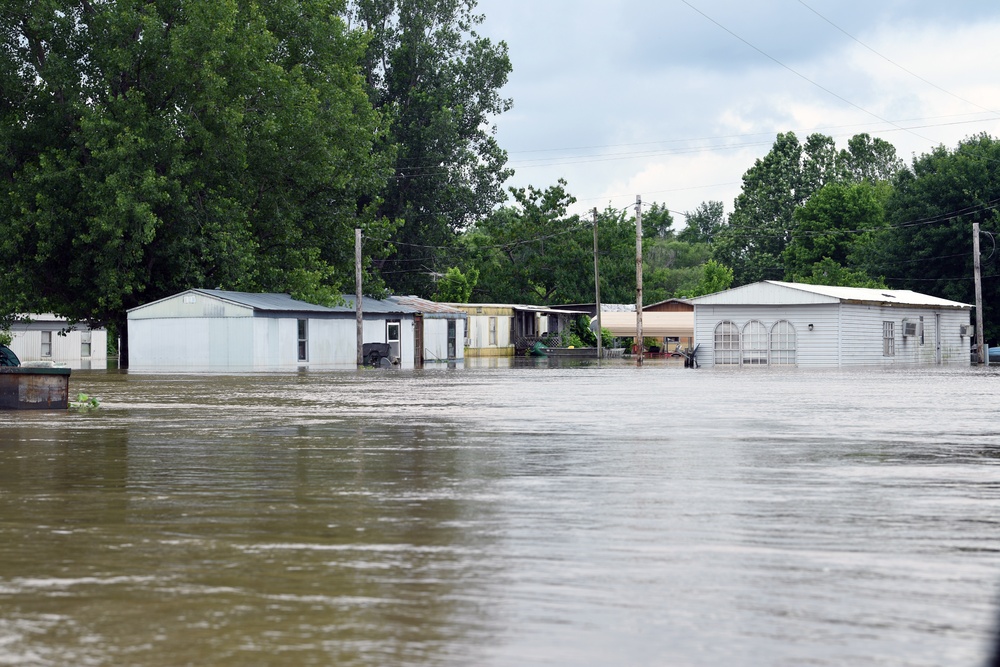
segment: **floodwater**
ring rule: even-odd
[[[845,371],[693,370],[649,361],[639,370],[627,362],[575,366],[310,373],[256,376],[147,375],[74,371],[70,389],[98,397],[101,407],[60,412],[0,412],[0,665],[76,666],[279,665],[514,667],[527,665],[830,666],[979,666],[988,659],[1000,601],[1000,433],[996,407],[1000,374],[992,370]]]

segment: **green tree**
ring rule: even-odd
[[[720,232],[713,247],[713,258],[734,270],[734,281],[739,285],[781,276],[780,257],[787,243],[792,225],[792,211],[811,194],[803,180],[802,171],[802,147],[793,132],[778,135],[769,153],[744,174],[742,191],[735,201],[734,210],[725,229]]]
[[[899,165],[894,148],[883,140],[873,140],[867,135],[858,135],[849,141],[847,150],[837,152],[832,138],[818,134],[810,135],[804,144],[800,144],[793,133],[779,134],[770,152],[747,171],[743,178],[743,190],[736,200],[727,224],[717,235],[713,244],[713,255],[715,259],[734,269],[734,283],[740,285],[768,278],[780,278],[786,273],[781,259],[795,229],[793,212],[827,184],[868,181],[877,183],[894,174]]]
[[[480,270],[481,280],[474,296],[475,301],[495,301],[513,303],[540,304],[571,300],[577,293],[581,267],[587,267],[593,250],[582,243],[590,226],[583,226],[578,217],[567,213],[568,208],[576,199],[565,190],[565,181],[560,181],[543,191],[532,186],[511,190],[516,205],[500,208],[480,222],[466,235],[464,242],[471,255],[471,264]]]
[[[686,226],[678,235],[678,239],[690,243],[706,243],[711,244],[716,236],[725,224],[724,207],[722,201],[709,201],[701,203],[693,212],[685,212]]]
[[[703,266],[703,271],[702,276],[697,285],[693,288],[681,295],[685,298],[691,298],[723,291],[729,288],[733,282],[733,271],[729,268],[713,260],[708,260]]]
[[[789,278],[793,282],[818,285],[826,285],[883,289],[888,288],[882,277],[872,278],[864,270],[848,269],[836,261],[827,257],[807,267],[803,273],[794,275]]]
[[[982,235],[984,333],[989,341],[1000,341],[1000,324],[997,307],[1000,302],[1000,266],[990,240],[1000,234],[1000,221],[996,207],[1000,199],[1000,142],[985,133],[966,138],[953,150],[942,146],[914,159],[911,166],[901,171],[894,182],[894,189],[886,204],[888,228],[870,247],[866,264],[870,276],[880,272],[895,287],[906,288],[965,303],[974,303],[972,223],[979,222]]]
[[[673,224],[673,218],[671,212],[665,205],[653,202],[642,214],[643,237],[651,239],[671,239],[674,237]]]
[[[389,134],[381,148],[393,155],[395,174],[389,180],[378,207],[379,215],[403,222],[395,237],[395,253],[381,264],[387,284],[399,293],[427,295],[433,292],[433,275],[447,265],[457,235],[505,200],[503,184],[512,172],[505,167],[507,156],[495,141],[493,119],[510,108],[511,102],[499,95],[511,69],[505,42],[495,44],[474,32],[482,17],[474,13],[475,0],[351,0],[347,15],[371,37],[363,63],[372,103],[389,121]]]
[[[459,268],[453,267],[448,269],[444,276],[439,280],[437,290],[433,298],[433,301],[455,303],[468,303],[479,277],[479,271],[473,267],[463,274]]]
[[[852,183],[832,182],[824,186],[793,213],[794,229],[792,237],[782,254],[786,280],[800,280],[810,275],[812,267],[823,260],[829,260],[841,266],[849,265],[858,245],[871,241],[874,232],[885,226],[885,202],[891,192],[891,186],[885,182],[877,184],[866,180]]]
[[[865,132],[854,136],[848,142],[848,147],[841,152],[839,157],[841,169],[848,179],[857,182],[868,181],[872,183],[891,181],[905,165],[903,161],[898,158],[895,147],[881,138],[873,138]]]
[[[49,310],[92,325],[110,325],[123,339],[122,359],[127,359],[126,309],[190,287],[278,290],[322,300],[338,298],[340,278],[353,275],[353,229],[361,225],[374,255],[386,246],[391,229],[371,214],[387,173],[373,146],[382,133],[357,67],[365,48],[360,36],[347,31],[334,0],[277,0],[263,5],[237,0],[135,0],[101,4],[66,0],[12,0],[0,6],[0,143],[0,217],[5,223],[0,245],[2,312]]]

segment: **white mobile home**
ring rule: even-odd
[[[691,299],[694,306],[694,331],[698,363],[702,366],[747,366],[778,365],[810,367],[882,366],[934,364],[969,365],[971,344],[970,305],[905,290],[888,290],[812,285],[774,281],[765,281]]]
[[[345,306],[329,308],[293,299],[285,294],[258,294],[215,290],[193,289],[128,310],[129,368],[138,371],[197,370],[240,372],[258,370],[294,370],[302,368],[355,368],[357,363],[357,330],[353,296],[344,296]],[[402,368],[412,368],[414,356],[414,311],[402,305],[363,298],[363,343],[388,343]]]
[[[103,328],[92,329],[85,324],[76,324],[71,326],[66,318],[51,314],[30,314],[13,325],[10,330],[13,338],[10,348],[22,362],[48,361],[74,369],[107,369],[107,331]]]

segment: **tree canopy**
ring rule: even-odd
[[[239,0],[137,0],[108,3],[14,0],[0,7],[0,141],[0,214],[5,232],[0,239],[2,312],[50,311],[97,325],[112,325],[124,337],[125,309],[192,287],[286,291],[323,302],[336,298],[342,277],[353,275],[353,228],[361,225],[370,241],[369,257],[385,246],[392,229],[373,214],[388,168],[376,145],[384,134],[357,67],[366,46],[360,35],[347,30],[335,0],[277,0],[263,5]]]
[[[401,226],[394,236],[395,250],[387,261],[379,263],[388,286],[401,293],[426,294],[433,292],[433,275],[445,269],[449,248],[455,244],[458,233],[484,217],[505,200],[503,185],[512,172],[506,168],[506,154],[495,140],[494,118],[510,108],[512,102],[499,94],[511,69],[505,42],[496,44],[474,32],[482,17],[474,13],[475,0],[352,0],[348,16],[371,37],[362,62],[371,102],[384,116],[389,126],[384,145],[393,151],[393,175],[387,182],[377,209],[380,216],[400,221]]]

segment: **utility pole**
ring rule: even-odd
[[[595,292],[597,331],[597,357],[599,361],[603,356],[602,341],[601,310],[598,259],[598,215],[596,207],[592,210],[593,218],[594,259]]]
[[[973,225],[974,280],[975,284],[976,331],[977,357],[977,363],[982,365],[985,361],[983,323],[982,296],[980,262],[979,223],[975,222]]]
[[[357,366],[360,368],[363,364],[363,320],[362,297],[362,265],[361,242],[361,228],[355,228],[355,268],[356,290],[356,302],[355,306],[356,320]]]
[[[636,323],[637,331],[636,335],[637,353],[637,366],[641,367],[643,363],[643,338],[642,315],[643,290],[642,283],[642,232],[641,209],[641,195],[637,195],[636,200]]]

